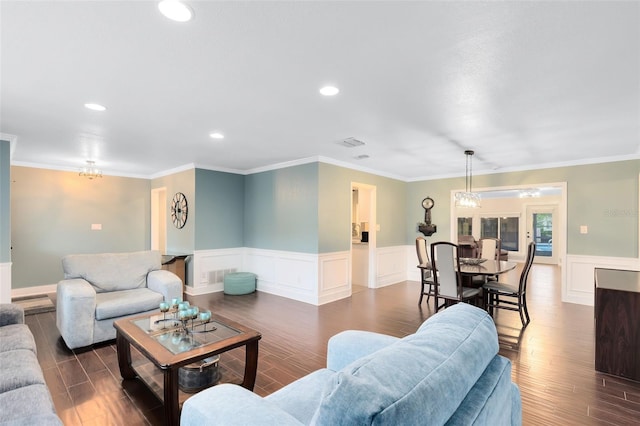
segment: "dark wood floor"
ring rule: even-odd
[[[534,265],[530,278],[529,303],[532,322],[522,333],[517,313],[499,312],[496,317],[501,343],[500,353],[513,361],[513,379],[520,387],[523,403],[524,425],[640,425],[640,384],[594,372],[594,342],[593,311],[591,307],[560,302],[560,278],[557,266]],[[326,360],[326,344],[329,337],[344,329],[361,329],[402,336],[412,333],[432,312],[432,304],[418,308],[418,282],[404,282],[377,290],[363,289],[350,298],[318,307],[263,293],[240,296],[226,296],[221,293],[187,298],[192,302],[262,332],[257,382],[255,392],[264,396],[324,365]],[[39,358],[58,413],[66,425],[142,425],[163,423],[162,404],[137,380],[123,381],[119,374],[114,343],[97,346],[90,350],[76,353],[66,348],[55,325],[55,312],[26,316],[36,339]],[[221,368],[224,380],[237,380],[243,369],[244,349],[235,349],[221,357]],[[513,271],[511,278],[517,278],[518,271]]]

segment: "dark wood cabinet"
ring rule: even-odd
[[[162,269],[164,269],[174,273],[180,278],[183,284],[183,293],[185,290],[185,285],[187,284],[186,277],[186,260],[189,255],[185,254],[167,254],[162,256]]]
[[[595,370],[633,380],[640,381],[640,272],[635,271],[595,268],[595,277]]]

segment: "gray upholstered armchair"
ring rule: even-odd
[[[120,318],[137,315],[158,309],[160,302],[182,296],[182,283],[179,277],[171,272],[161,269],[161,254],[157,251],[144,251],[129,253],[112,253],[69,255],[62,259],[64,279],[59,282],[57,288],[57,326],[67,346],[72,349],[113,339],[117,336],[112,322]]]

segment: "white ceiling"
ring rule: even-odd
[[[164,19],[153,1],[0,1],[1,40],[0,133],[17,137],[11,163],[75,170],[91,159],[108,174],[149,177],[189,165],[248,173],[286,162],[321,159],[406,180],[465,175],[465,149],[474,149],[473,166],[474,174],[640,157],[640,1],[483,2],[307,1],[248,2],[190,1],[196,19],[186,24]],[[342,90],[333,98],[320,96],[317,90],[328,82]],[[349,149],[336,143],[351,136],[365,142],[365,146]],[[108,111],[99,114],[82,107],[87,101],[107,105]],[[214,130],[225,134],[225,139],[217,142],[207,135]]]

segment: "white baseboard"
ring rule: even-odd
[[[210,285],[202,286],[196,288],[192,286],[186,285],[184,291],[186,294],[194,296],[206,294],[218,292],[222,292],[224,290],[222,282]]]
[[[640,270],[640,259],[611,257],[574,255],[567,255],[567,263],[565,284],[562,290],[562,301],[565,302],[594,306],[594,268],[604,268],[634,270]]]
[[[11,297],[14,298],[25,297],[45,294],[52,293],[56,293],[57,289],[57,284],[51,284],[45,285],[32,287],[13,289],[11,292]]]

